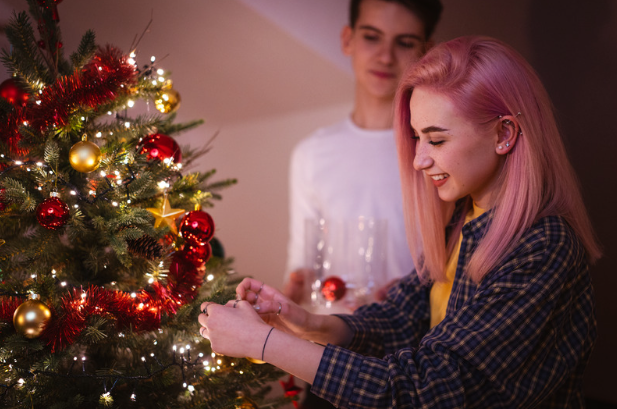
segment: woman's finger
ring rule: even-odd
[[[203,326],[199,328],[200,335],[204,338],[209,339],[208,334],[208,332],[207,327]]]
[[[286,310],[282,302],[277,301],[269,300],[260,300],[258,304],[252,307],[260,314],[273,314],[280,315]]]
[[[247,299],[247,295],[252,292],[252,293],[257,294],[262,288],[263,290],[264,282],[260,281],[250,278],[245,278],[238,286],[236,289],[236,294],[242,299]],[[255,302],[255,299],[251,300]]]

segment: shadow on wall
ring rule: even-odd
[[[614,267],[617,263],[617,219],[614,208],[617,201],[617,173],[614,169],[614,156],[617,149],[617,127],[615,123],[617,108],[617,3],[612,0],[594,0],[593,4],[572,0],[536,0],[529,3],[529,27],[532,63],[539,73],[553,100],[558,120],[572,163],[576,170],[580,180],[585,201],[597,234],[604,248],[604,257],[591,270],[597,297],[598,340],[587,371],[585,381],[586,395],[603,402],[617,404],[617,391],[615,385],[614,369],[617,365],[617,351],[614,347],[614,342],[617,338],[617,327],[614,318],[617,314],[617,305],[614,301],[614,293],[617,286],[617,275]]]

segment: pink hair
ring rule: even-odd
[[[462,116],[479,125],[491,123],[500,115],[519,115],[516,119],[522,132],[506,159],[499,176],[501,186],[494,199],[492,223],[473,255],[466,272],[476,283],[497,266],[526,230],[541,217],[552,215],[562,216],[575,232],[586,249],[590,263],[596,260],[602,255],[584,206],[576,176],[570,164],[556,124],[550,99],[533,68],[513,49],[500,41],[486,37],[469,36],[458,38],[434,47],[417,63],[410,67],[402,79],[396,97],[395,124],[408,242],[420,276],[425,279],[444,281],[447,257],[460,233],[466,211],[455,222],[449,238],[444,231],[453,214],[455,204],[443,202],[437,195],[437,190],[423,173],[413,168],[416,140],[412,139],[410,123],[409,102],[414,88],[420,86],[448,97]],[[467,198],[464,211],[471,207],[471,199]]]

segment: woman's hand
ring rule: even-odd
[[[263,320],[270,325],[278,329],[301,338],[310,339],[309,334],[316,329],[315,315],[310,313],[292,301],[274,288],[264,284],[263,282],[250,278],[246,278],[236,287],[237,299],[248,301]],[[226,306],[232,306],[238,301],[229,301]]]
[[[261,360],[262,343],[271,327],[263,321],[250,304],[245,301],[238,301],[231,305],[221,305],[214,303],[206,302],[201,305],[202,314],[199,315],[198,320],[201,325],[200,334],[205,338],[209,338],[213,352],[220,354],[233,357],[249,357]]]

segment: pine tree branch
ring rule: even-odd
[[[6,50],[2,50],[2,61],[9,71],[19,74],[23,78],[31,84],[40,83],[42,84],[49,83],[53,77],[49,75],[48,71],[44,68],[44,64],[39,53],[37,42],[29,18],[25,12],[14,14],[6,28],[6,34],[7,38],[13,47],[13,51],[10,55]],[[46,61],[49,68],[51,63]]]
[[[78,69],[85,65],[92,57],[95,52],[97,47],[95,41],[95,35],[94,31],[88,30],[83,36],[76,52],[71,55],[70,59],[74,67]]]

